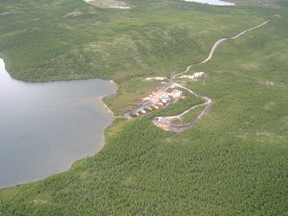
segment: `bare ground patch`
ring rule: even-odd
[[[84,0],[84,2],[91,4],[97,7],[104,8],[111,8],[126,9],[130,9],[130,7],[126,1],[110,0]]]

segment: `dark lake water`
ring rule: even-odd
[[[40,179],[61,171],[67,170],[75,160],[95,154],[103,146],[103,131],[112,121],[112,115],[105,107],[101,100],[101,96],[114,94],[116,90],[116,85],[108,81],[96,79],[77,81],[60,82],[38,83],[27,83],[12,79],[5,70],[4,62],[0,58],[0,187],[4,187],[14,185],[23,182],[28,182]]]

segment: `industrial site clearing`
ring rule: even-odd
[[[152,119],[153,124],[162,129],[168,131],[180,132],[191,127],[205,115],[208,111],[212,103],[212,99],[206,96],[201,96],[194,92],[193,90],[186,87],[183,84],[177,83],[177,78],[181,79],[196,80],[203,79],[206,73],[202,72],[196,72],[191,75],[186,75],[194,65],[204,64],[212,59],[214,53],[221,43],[227,40],[235,39],[250,31],[254,30],[270,22],[270,19],[260,24],[251,28],[245,30],[239,33],[234,36],[227,38],[222,38],[214,43],[207,58],[202,61],[198,63],[192,64],[187,66],[183,71],[176,74],[172,74],[170,78],[167,82],[165,82],[166,78],[162,77],[149,77],[144,80],[146,81],[155,80],[162,81],[162,86],[157,89],[147,96],[143,96],[139,98],[141,103],[137,105],[134,109],[128,112],[124,116],[125,118],[130,119],[135,118],[148,113],[168,106],[188,99],[191,95],[202,100],[192,102],[190,106],[179,114],[179,113],[172,116],[157,116]],[[185,116],[189,115],[192,110],[197,111],[193,118],[185,122]]]
[[[166,117],[162,116],[156,117],[152,120],[153,124],[160,128],[164,130],[171,131],[179,132],[190,127],[198,121],[208,110],[212,102],[211,98],[201,96],[197,94],[193,91],[182,85],[176,82],[176,76],[172,76],[168,82],[162,82],[162,86],[148,95],[140,97],[141,104],[137,106],[133,110],[126,113],[125,117],[129,119],[138,117],[144,115],[148,113],[168,106],[182,101],[192,99],[192,103],[188,109],[174,116],[170,116]],[[197,113],[197,116],[188,122],[184,122],[184,115],[197,108],[202,107],[203,109]],[[204,72],[197,73],[197,72],[192,75],[181,76],[180,78],[195,79],[203,78]],[[152,77],[147,80],[153,79]],[[199,100],[195,100],[196,97]]]

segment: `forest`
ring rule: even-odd
[[[214,43],[221,38],[230,37],[244,30],[271,19],[270,23],[233,40],[225,41],[216,51],[210,62],[194,66],[188,74],[200,71],[205,72],[205,78],[198,81],[186,80],[184,84],[200,95],[206,95],[214,101],[207,114],[192,127],[180,133],[163,131],[152,124],[151,119],[155,116],[178,113],[190,106],[202,102],[199,98],[192,97],[164,109],[130,120],[118,118],[105,130],[105,144],[101,151],[94,155],[75,162],[69,170],[33,183],[28,183],[0,189],[0,215],[20,215],[167,215],[288,215],[288,108],[288,4],[287,0],[268,0],[269,7],[262,6],[255,0],[236,0],[237,5],[232,7],[219,7],[174,0],[155,0],[151,1],[129,0],[135,7],[129,10],[109,9],[98,8],[78,0],[0,0],[0,56],[5,60],[7,71],[16,79],[33,82],[98,78],[114,80],[118,86],[117,95],[103,99],[116,115],[120,116],[137,104],[138,98],[156,88],[160,83],[143,81],[146,77],[155,76],[169,77],[173,73],[181,71],[188,65],[205,59]],[[183,116],[188,119],[196,113]]]

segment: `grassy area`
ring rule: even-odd
[[[205,107],[206,106],[202,106],[198,107],[190,111],[181,118],[183,118],[183,122],[181,123],[188,123],[195,119],[202,111]]]
[[[140,96],[146,96],[148,95],[158,87],[162,85],[161,84],[160,82],[156,80],[150,81],[144,81],[145,77],[136,77],[125,81],[121,82],[120,86],[121,86],[117,92],[117,95],[104,99],[105,103],[115,111],[114,114],[120,114],[120,115],[127,112],[128,110],[132,110],[135,106],[136,105],[141,103],[140,98]]]
[[[122,112],[124,103],[130,104],[155,84],[141,81],[146,76],[157,75],[165,76],[174,71],[180,71],[186,65],[204,59],[214,42],[224,36],[229,36],[260,23],[269,18],[274,18],[270,23],[235,40],[225,41],[219,48],[210,62],[193,68],[191,72],[204,71],[206,75],[202,82],[186,82],[192,89],[213,99],[213,104],[206,115],[191,128],[181,133],[166,132],[152,125],[150,114],[131,121],[118,119],[105,131],[106,145],[95,156],[75,162],[70,170],[38,182],[0,190],[0,215],[287,215],[288,191],[288,161],[287,156],[288,124],[287,71],[288,1],[276,1],[278,8],[264,8],[260,6],[242,6],[230,8],[215,7],[169,0],[142,1],[138,0],[130,1],[136,7],[130,11],[100,9],[75,0],[42,1],[24,0],[1,0],[0,13],[10,11],[11,15],[0,15],[0,53],[5,58],[9,71],[16,78],[34,81],[99,77],[113,79],[119,84],[118,95],[106,101],[115,112]],[[122,101],[127,95],[131,96],[130,102]],[[282,14],[280,19],[273,14]]]
[[[159,110],[155,115],[171,116],[178,115],[185,111],[191,107],[198,104],[203,103],[203,99],[199,97],[197,97],[191,94],[187,94],[187,96],[183,99],[179,101],[176,103],[169,104],[168,106],[163,109]]]
[[[12,1],[1,1],[0,11],[7,15],[1,15],[0,40],[0,53],[5,57],[7,68],[14,78],[32,81],[42,81],[76,79],[84,79],[94,77],[98,77],[115,80],[120,82],[136,76],[155,74],[167,75],[174,71],[181,70],[183,66],[202,59],[207,53],[215,39],[223,36],[232,34],[262,21],[271,15],[270,10],[258,11],[251,13],[244,9],[208,8],[201,5],[169,0],[152,2],[130,1],[138,7],[132,10],[102,9],[89,5],[82,1],[75,0],[69,1],[65,0],[39,1]],[[213,19],[209,18],[213,14]]]

